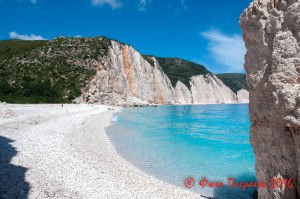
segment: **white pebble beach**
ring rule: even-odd
[[[201,198],[201,196],[186,189],[174,186],[159,180],[141,171],[119,155],[110,141],[104,129],[110,124],[113,114],[121,109],[108,110],[108,106],[79,104],[66,105],[62,106],[58,104],[24,105],[1,104],[0,109],[0,178],[0,191],[5,192],[2,198],[27,198],[32,199],[53,198],[62,199],[66,198],[99,199],[106,199],[110,198],[117,199],[127,198],[131,199],[166,198],[174,199],[179,198]]]

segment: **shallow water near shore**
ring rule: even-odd
[[[176,106],[166,106],[135,108],[128,108],[114,115],[114,121],[112,125],[107,128],[107,133],[117,150],[123,157],[142,170],[151,175],[159,179],[183,188],[185,179],[191,177],[195,179],[195,185],[191,190],[199,193],[205,196],[217,198],[252,198],[253,189],[247,189],[243,191],[239,188],[228,188],[227,186],[220,188],[203,188],[199,186],[199,181],[204,177],[210,181],[214,181],[223,182],[227,185],[228,178],[233,178],[237,181],[250,182],[251,180],[255,181],[255,174],[254,165],[255,163],[253,151],[249,139],[249,123],[248,105],[244,104],[234,104],[232,105],[198,105]]]

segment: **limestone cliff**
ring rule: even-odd
[[[193,102],[199,104],[212,104],[231,103],[237,103],[237,98],[235,94],[228,87],[224,85],[222,81],[215,76],[216,75],[206,74],[208,75],[203,75],[195,76],[191,78],[191,87]]]
[[[77,101],[82,102],[108,104],[115,105],[135,105],[158,104],[193,104],[191,103],[204,104],[233,103],[237,103],[237,96],[214,75],[209,74],[205,75],[193,76],[190,80],[191,90],[179,80],[174,88],[170,79],[163,71],[158,61],[155,57],[148,57],[145,59],[140,53],[130,46],[116,41],[112,41],[109,47],[107,56],[103,58],[95,64],[96,68],[96,74],[93,78],[83,90],[83,94]]]
[[[190,90],[180,81],[178,81],[175,88],[175,97],[176,103],[181,104],[192,104],[193,102],[192,94]]]
[[[136,50],[129,46],[115,41],[111,41],[111,45],[109,48],[108,56],[103,60],[101,62],[93,79],[86,87],[83,92],[81,99],[83,102],[107,104],[120,105],[136,105],[152,103],[159,104],[170,104],[175,103],[174,98],[174,91],[170,82],[166,75],[161,72],[160,67],[154,59],[155,62],[154,67],[142,57]]]
[[[287,188],[283,186],[276,189],[259,189],[258,194],[259,198],[282,198],[289,199],[300,198],[300,88],[300,50],[299,46],[300,38],[300,4],[299,0],[254,0],[241,16],[240,23],[247,50],[245,68],[250,89],[250,99],[251,135],[251,142],[254,149],[256,160],[256,172],[258,181],[269,182],[271,178],[281,177],[285,179],[293,178],[293,188]]]
[[[243,89],[242,89],[238,91],[237,94],[237,99],[238,103],[249,103],[249,92],[247,90]]]

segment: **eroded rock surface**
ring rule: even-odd
[[[238,91],[237,94],[237,99],[238,103],[249,103],[249,92],[247,90],[243,89],[242,89]]]
[[[252,126],[251,127],[251,142],[254,149],[256,160],[256,172],[258,181],[269,182],[271,178],[281,177],[285,179],[293,178],[293,188],[287,188],[283,186],[276,189],[259,189],[258,194],[259,198],[282,198],[289,199],[300,198],[300,104],[300,50],[299,46],[300,38],[300,4],[299,0],[254,0],[241,16],[240,21],[240,25],[243,30],[243,35],[246,45],[247,50],[245,68],[250,89],[250,114]]]
[[[163,71],[159,63],[155,57],[150,57],[151,61],[145,59],[140,53],[130,46],[116,41],[111,40],[111,44],[108,48],[108,55],[104,57],[99,61],[94,63],[96,74],[88,84],[82,91],[83,95],[75,101],[79,102],[126,106],[142,106],[150,104],[208,104],[231,103],[237,103],[237,96],[219,79],[215,75],[209,74],[205,75],[193,76],[190,81],[191,88],[189,89],[186,85],[178,81],[174,89],[169,78]]]
[[[214,104],[237,103],[236,96],[227,86],[223,84],[223,82],[214,75],[208,74],[207,75],[203,75],[195,76],[191,78],[191,88],[193,100],[194,103],[201,104]]]
[[[180,81],[178,81],[175,88],[175,97],[176,103],[183,104],[189,104],[193,103],[192,94],[190,90]]]
[[[168,104],[175,103],[174,98],[174,94],[170,80],[161,71],[157,62],[153,66],[144,59],[139,52],[138,52],[130,46],[122,44],[113,40],[109,50],[109,55],[100,65],[94,78],[85,89],[82,100],[91,103],[96,103],[118,105],[133,105],[140,100],[140,104],[154,103],[157,104]]]

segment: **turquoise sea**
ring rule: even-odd
[[[250,182],[251,180],[255,181],[255,161],[253,151],[249,139],[249,123],[248,105],[242,104],[240,105],[197,105],[175,106],[166,106],[135,108],[127,108],[120,112],[114,115],[114,123],[107,129],[108,135],[119,153],[126,159],[139,168],[149,174],[159,179],[183,188],[185,179],[191,177],[195,179],[195,185],[191,190],[199,193],[204,196],[223,199],[248,198],[252,198],[253,189],[248,189],[243,191],[239,188],[230,188],[226,186],[222,188],[204,188],[199,186],[199,181],[204,177],[210,181],[215,181],[222,182],[226,185],[229,177],[233,178],[237,181]]]

